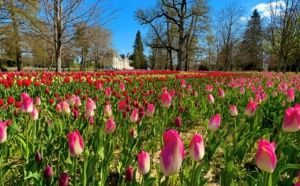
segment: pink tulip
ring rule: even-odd
[[[212,104],[214,103],[214,98],[212,94],[209,94],[207,97],[209,103]]]
[[[146,112],[146,116],[151,117],[154,115],[155,109],[154,105],[152,104],[148,104],[147,107]]]
[[[75,106],[78,107],[82,105],[81,102],[80,98],[77,96],[75,98]]]
[[[198,92],[196,91],[193,92],[194,97],[198,97]]]
[[[84,149],[84,144],[81,136],[79,132],[77,131],[73,132],[70,132],[72,133],[66,135],[69,143],[69,151],[72,157],[76,156],[82,153]]]
[[[111,96],[111,88],[109,87],[107,87],[104,93],[104,94],[106,98],[110,98]]]
[[[125,87],[124,83],[120,83],[119,87],[121,92],[124,92],[125,91]]]
[[[68,186],[68,174],[64,173],[63,173],[60,175],[59,186]]]
[[[289,89],[287,92],[287,97],[286,101],[289,102],[293,102],[295,98],[295,93],[293,89]]]
[[[111,134],[115,131],[116,127],[116,125],[113,119],[108,119],[106,123],[106,126],[105,131],[107,134]]]
[[[192,85],[189,84],[187,87],[187,91],[191,92],[192,90]]]
[[[35,105],[39,106],[40,104],[41,106],[41,102],[40,97],[36,97],[35,100]]]
[[[71,111],[69,105],[66,101],[64,101],[60,103],[61,109],[61,113],[64,115],[66,115],[70,113]]]
[[[230,108],[230,112],[231,116],[238,116],[238,111],[235,105],[232,105]]]
[[[59,113],[63,112],[62,111],[61,105],[59,103],[57,104],[56,105],[56,111]]]
[[[110,104],[108,104],[104,106],[104,117],[108,118],[112,116],[112,108]]]
[[[286,110],[285,113],[283,124],[283,130],[286,132],[297,132],[300,128],[300,105],[296,104],[295,107],[291,107]]]
[[[67,101],[70,106],[74,106],[75,105],[75,101],[77,96],[73,94],[73,95],[69,97]]]
[[[220,127],[221,118],[220,115],[221,114],[217,114],[213,116],[210,120],[208,125],[208,129],[214,132]]]
[[[267,93],[265,92],[264,91],[261,95],[261,97],[262,101],[266,101],[268,97]]]
[[[221,98],[225,97],[225,95],[224,91],[220,88],[218,90],[218,94],[219,98]]]
[[[205,151],[204,142],[202,136],[199,134],[195,134],[192,139],[190,143],[189,148],[191,159],[195,161],[199,161],[203,159]]]
[[[213,88],[213,86],[206,86],[205,90],[208,92],[212,92]]]
[[[35,108],[34,107],[32,113],[31,111],[31,116],[30,117],[32,121],[36,121],[38,119],[39,113],[37,109]]]
[[[258,105],[257,103],[253,102],[249,102],[247,106],[246,105],[245,114],[248,116],[253,116]]]
[[[270,143],[270,142],[264,139],[262,140],[258,140],[258,148],[256,156],[256,164],[258,167],[260,169],[267,172],[272,173],[276,167],[277,160],[275,151],[276,143],[277,142],[274,142]]]
[[[0,119],[0,144],[6,142],[7,138],[7,122],[2,122]]]
[[[52,177],[53,173],[52,167],[49,165],[47,165],[43,173],[43,177],[46,179],[48,179]]]
[[[170,176],[176,174],[179,170],[180,168],[185,154],[184,145],[177,131],[175,130],[169,130],[165,132],[164,133],[163,138],[164,144],[160,157],[160,169],[164,174],[166,176]]]
[[[286,105],[286,101],[282,101],[282,106],[285,106]]]
[[[162,106],[165,107],[170,107],[171,103],[171,97],[169,93],[164,93],[162,96]]]
[[[150,169],[150,156],[147,152],[143,151],[141,152],[137,155],[138,163],[137,161],[138,170],[139,174],[144,175],[148,173]]]
[[[132,122],[137,122],[138,118],[138,110],[139,109],[135,108],[131,111],[130,120]]]
[[[273,93],[273,97],[277,97],[277,92],[275,90]]]
[[[185,88],[186,86],[186,82],[183,78],[181,81],[181,88]]]
[[[175,91],[173,89],[170,93],[171,100],[172,99],[175,97]]]
[[[163,93],[168,93],[167,88],[168,87],[163,87],[162,90]]]
[[[89,118],[94,116],[94,111],[96,106],[95,105],[95,104],[92,99],[88,98],[88,99],[85,110],[85,115],[88,119]]]
[[[33,104],[34,100],[33,99],[29,97],[27,93],[21,93],[21,107],[20,105],[21,112],[26,113],[31,113],[33,110]]]
[[[242,87],[240,89],[240,94],[245,94],[245,89],[246,88]]]

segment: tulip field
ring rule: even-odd
[[[293,185],[300,186],[300,74],[280,74],[265,72],[237,73],[186,71],[151,71],[134,70],[126,71],[52,73],[48,72],[10,72],[0,73],[0,186],[24,185],[95,186],[120,186],[124,185],[139,186],[184,186],[217,185],[228,186],[237,185],[254,186]]]

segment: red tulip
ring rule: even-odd
[[[43,177],[46,179],[47,179],[51,178],[53,173],[52,169],[50,165],[47,165],[43,173]]]
[[[68,174],[64,173],[63,173],[60,175],[59,186],[68,186]]]

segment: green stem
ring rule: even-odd
[[[26,164],[30,163],[29,162],[29,155],[28,140],[28,134],[29,126],[28,117],[26,114],[25,119],[25,128],[26,126],[25,131],[26,135],[25,133],[26,137]]]
[[[276,154],[277,158],[280,158],[280,155],[283,148],[285,144],[285,142],[287,138],[289,133],[285,133],[284,139],[283,140],[281,144],[279,149],[278,150]]]
[[[2,148],[3,148],[1,143],[0,146],[0,185],[2,186]]]
[[[73,173],[74,171],[73,178],[73,184],[74,182],[73,186],[76,186],[76,179],[77,165],[77,160],[75,156],[73,160],[74,162],[74,168]]]
[[[142,177],[141,186],[144,186],[144,182],[145,176],[143,174]]]
[[[165,176],[165,177],[164,185],[162,186],[168,186],[169,176]]]
[[[236,143],[236,116],[234,119],[234,140],[233,147]]]
[[[191,180],[191,186],[194,186],[194,180],[196,169],[197,162],[193,161],[192,175]]]

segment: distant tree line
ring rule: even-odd
[[[236,3],[227,4],[220,12],[212,14],[206,0],[194,0],[190,1],[182,0],[159,0],[155,7],[151,7],[146,9],[140,9],[135,12],[135,19],[142,25],[148,26],[148,32],[146,37],[143,41],[150,49],[150,54],[147,58],[147,65],[152,69],[203,70],[222,70],[226,71],[239,70],[273,70],[279,72],[294,71],[298,72],[300,65],[300,0],[295,0],[269,1],[269,13],[262,18],[257,10],[254,10],[250,18],[245,18],[245,11],[242,6]]]

